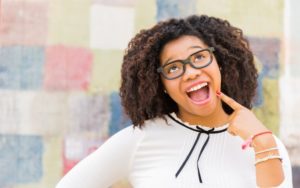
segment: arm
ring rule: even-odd
[[[283,188],[293,188],[292,181],[292,177],[291,166],[287,151],[285,147],[281,141],[277,137],[270,135],[266,135],[261,137],[254,140],[254,148],[255,152],[261,151],[267,148],[277,147],[279,150],[271,151],[272,155],[278,155],[282,157],[282,161],[278,160],[278,159],[266,161],[256,165],[256,173],[257,183],[261,187],[270,187],[270,185],[275,185],[272,187]],[[262,158],[267,156],[269,152],[256,155],[256,158]]]
[[[281,141],[276,137],[274,137],[277,145],[279,149],[279,153],[282,157],[282,166],[284,174],[284,181],[276,188],[292,188],[293,186],[292,175],[292,171],[291,164],[288,153],[285,147]]]
[[[246,140],[252,136],[262,132],[268,131],[266,127],[258,120],[252,112],[235,101],[231,98],[222,93],[218,93],[216,94],[235,111],[230,115],[229,119],[229,123],[228,132],[234,135],[239,135],[242,139]],[[258,187],[269,187],[280,186],[291,184],[291,175],[288,169],[290,165],[282,162],[279,158],[274,158],[266,160],[255,165],[256,169],[256,179]],[[253,149],[257,152],[276,147],[279,148],[268,152],[261,153],[256,155],[256,160],[262,159],[266,159],[266,157],[271,156],[275,157],[281,155],[281,157],[289,162],[287,154],[284,147],[277,144],[275,137],[271,134],[264,134],[255,138],[252,143]]]
[[[140,134],[136,133],[141,131],[129,127],[119,132],[106,141],[101,147],[80,162],[69,172],[63,177],[57,185],[56,188],[81,188],[85,187],[92,188],[106,188],[110,186],[117,181],[127,176],[129,172],[130,164],[133,153]]]

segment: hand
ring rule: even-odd
[[[256,117],[253,112],[248,109],[237,102],[223,93],[219,92],[217,92],[217,96],[234,110],[232,114],[229,117],[229,123],[228,132],[233,135],[237,135],[241,137],[241,138],[245,140],[249,138],[251,136],[261,132],[268,131],[268,130]]]

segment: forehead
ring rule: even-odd
[[[160,56],[161,63],[162,62],[177,59],[183,59],[190,55],[191,53],[195,52],[195,49],[207,48],[207,46],[202,40],[195,36],[182,36],[178,38],[170,41],[163,46]]]

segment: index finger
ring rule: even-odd
[[[243,108],[243,106],[230,97],[225,94],[221,92],[217,92],[217,94],[220,98],[220,99],[230,106],[233,110],[237,110]]]

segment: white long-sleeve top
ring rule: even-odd
[[[190,125],[186,123],[183,126],[174,113],[170,115],[175,119],[166,116],[167,121],[161,118],[152,119],[145,122],[145,126],[141,129],[130,126],[122,130],[110,138],[97,150],[79,163],[57,184],[56,188],[106,188],[121,179],[127,178],[134,188],[224,188],[256,188],[255,157],[254,149],[241,150],[241,146],[243,141],[240,137],[231,135],[226,131],[227,125],[213,129],[219,133],[211,134],[201,133],[200,137],[198,132],[188,128],[195,129],[196,125]],[[281,158],[284,171],[285,179],[279,187],[284,188],[292,188],[292,183],[291,166],[287,152],[281,141],[275,137]],[[207,140],[207,143],[198,161],[200,152]],[[176,178],[175,175],[182,165],[183,167]],[[202,126],[197,126],[205,130],[209,130],[209,128]],[[201,177],[202,183],[199,182],[198,169]],[[190,158],[186,158],[191,151]],[[193,152],[191,149],[195,143]],[[184,160],[187,160],[184,166]],[[199,135],[198,142],[196,140]]]

